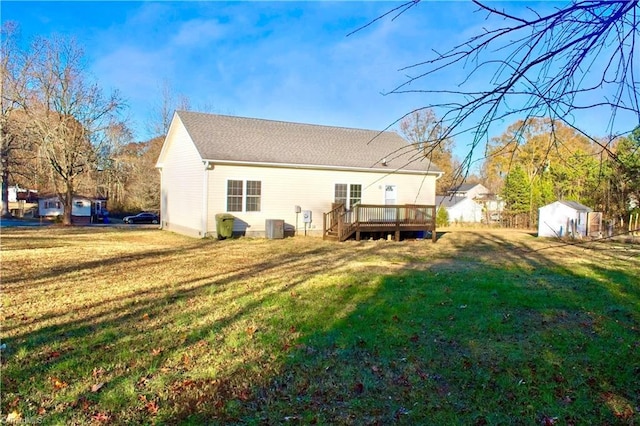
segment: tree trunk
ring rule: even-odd
[[[9,174],[7,169],[4,166],[2,169],[2,187],[1,191],[2,203],[1,217],[10,217],[11,215],[9,210],[8,189],[8,176]]]
[[[67,181],[66,192],[63,203],[64,203],[63,224],[68,226],[72,224],[72,217],[73,195],[73,181]]]

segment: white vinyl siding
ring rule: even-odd
[[[392,184],[397,187],[397,204],[435,204],[435,176],[431,175],[410,174],[379,172],[334,171],[330,170],[268,167],[215,164],[214,169],[209,172],[208,233],[215,233],[216,227],[215,214],[227,212],[227,184],[228,180],[249,181],[257,181],[261,182],[260,212],[228,212],[235,216],[234,231],[248,235],[259,235],[264,233],[266,219],[283,219],[289,228],[295,228],[297,218],[298,230],[302,229],[303,225],[301,217],[296,217],[295,206],[300,206],[302,210],[312,210],[313,221],[307,228],[310,233],[321,233],[323,214],[330,211],[335,199],[335,182],[352,182],[361,186],[361,204],[380,204],[384,198],[385,185]]]
[[[203,162],[190,137],[177,115],[172,123],[167,139],[172,142],[164,147],[165,152],[161,176],[161,220],[164,228],[189,235],[205,237],[201,232],[203,208],[203,193],[204,173],[213,173],[210,171],[206,171]]]

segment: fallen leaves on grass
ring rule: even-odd
[[[91,391],[92,393],[96,393],[101,390],[101,389],[105,384],[104,382],[100,382],[100,383],[95,384],[91,387]]]
[[[51,351],[47,356],[47,360],[51,360],[59,357],[62,354],[58,351]]]
[[[623,397],[612,392],[605,392],[602,396],[606,404],[616,417],[623,420],[631,420],[634,416],[634,410],[631,404]]]
[[[105,372],[105,370],[104,369],[100,367],[101,368],[94,368],[92,372],[93,377],[96,378],[101,377]]]
[[[159,407],[156,401],[151,400],[150,402],[145,395],[139,395],[138,398],[144,405],[144,409],[148,414],[155,415],[158,413]]]
[[[54,390],[59,390],[67,387],[68,385],[67,383],[63,381],[58,378],[54,377],[50,377],[50,380],[54,388]]]
[[[93,420],[100,423],[107,423],[111,421],[111,416],[104,412],[98,412],[92,416],[92,420]]]
[[[253,337],[258,330],[257,327],[253,326],[248,326],[246,330],[247,335],[251,338],[253,338]]]
[[[6,419],[6,423],[13,424],[23,423],[22,414],[17,411],[12,411],[12,412],[8,414]]]

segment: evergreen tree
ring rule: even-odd
[[[450,224],[448,211],[444,207],[440,206],[437,211],[436,218],[436,225],[439,227],[447,226]]]
[[[531,201],[531,192],[526,173],[521,165],[517,163],[511,170],[506,177],[502,192],[502,196],[505,201],[506,209],[508,211],[515,214],[520,213],[525,213],[530,211]]]

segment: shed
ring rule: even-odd
[[[588,225],[589,213],[593,213],[592,209],[575,201],[559,200],[539,208],[538,237],[545,237],[584,236],[588,236]]]

